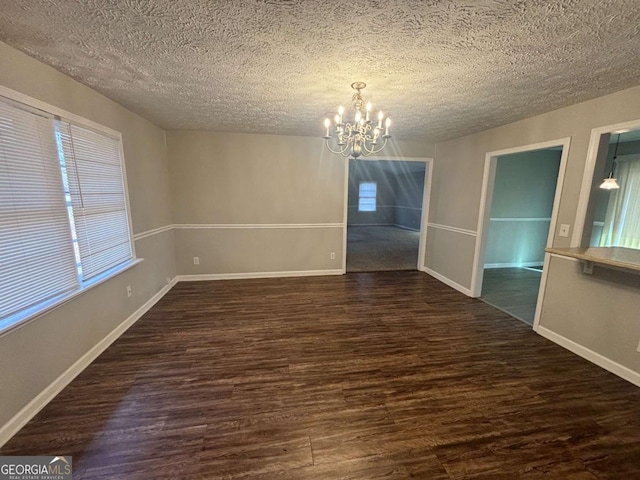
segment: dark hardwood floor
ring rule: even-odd
[[[346,276],[180,283],[74,381],[0,451],[3,455],[52,454],[73,455],[74,479],[407,479],[640,479],[640,390],[533,333],[530,328],[478,300],[470,299],[420,272],[353,273]]]
[[[490,304],[531,325],[534,323],[536,309],[542,272],[525,268],[496,268],[496,269],[484,269],[481,299]]]

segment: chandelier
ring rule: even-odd
[[[361,156],[368,156],[379,153],[385,146],[390,137],[389,130],[391,121],[388,116],[385,121],[383,111],[378,112],[376,125],[370,118],[372,106],[370,102],[365,103],[360,93],[367,85],[363,82],[355,82],[350,85],[357,92],[353,94],[352,101],[355,112],[352,123],[345,121],[344,116],[345,111],[343,106],[339,106],[333,127],[330,119],[326,118],[324,122],[326,133],[324,137],[327,148],[332,152],[355,159]]]

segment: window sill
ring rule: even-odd
[[[115,267],[86,282],[78,289],[71,292],[62,294],[39,304],[26,311],[8,318],[4,320],[0,321],[0,337],[1,337],[22,327],[35,320],[41,316],[49,313],[57,308],[78,297],[97,286],[115,277],[141,263],[145,259],[141,258],[130,260]]]

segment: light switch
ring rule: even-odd
[[[570,226],[569,224],[561,224],[560,227],[558,235],[561,237],[567,237],[569,236]]]

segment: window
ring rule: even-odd
[[[124,183],[120,139],[84,127],[52,115],[0,97],[0,331],[30,317],[84,289],[131,262],[133,254]]]
[[[376,202],[377,184],[374,182],[361,182],[359,185],[359,199],[358,212],[376,212]]]

